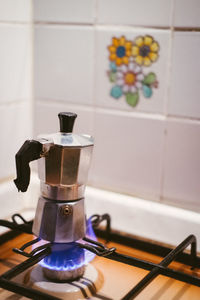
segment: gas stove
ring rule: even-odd
[[[83,240],[76,243],[78,255],[68,249],[64,249],[64,253],[57,256],[54,243],[48,243],[33,247],[36,243],[40,242],[38,238],[31,240],[19,248],[14,248],[13,252],[28,258],[0,276],[0,287],[26,297],[16,299],[94,299],[115,300],[120,299],[125,300],[137,298],[140,299],[160,299],[162,297],[154,298],[143,296],[144,291],[153,280],[160,275],[174,279],[178,282],[188,283],[192,286],[200,287],[200,280],[198,269],[200,266],[200,257],[197,256],[196,249],[196,238],[192,234],[188,237],[174,249],[137,238],[126,236],[111,230],[110,225],[110,216],[106,214],[101,216],[95,215],[90,218],[91,223],[90,232],[91,237],[91,230],[94,238],[85,237]],[[80,257],[81,249],[92,255],[81,267],[84,267],[84,272],[78,278],[69,280],[68,279],[60,280],[53,278],[45,277],[43,266],[58,272],[59,261],[64,262],[67,253],[68,261],[63,267],[70,269],[80,269]],[[13,217],[12,222],[0,220],[0,225],[13,229],[9,233],[5,234],[0,237],[0,241],[1,245],[18,233],[23,232],[27,234],[32,234],[32,221],[28,222],[20,215],[16,213]],[[145,251],[145,255],[152,254],[162,257],[161,262],[157,263],[126,254],[124,252],[120,253],[116,247],[109,247],[114,242],[121,249],[128,246],[129,253],[135,253],[136,249],[141,251]],[[168,265],[173,261],[179,262],[194,271],[184,272],[180,271],[180,266],[175,268],[169,268]],[[178,298],[162,298],[163,299],[198,299],[200,289],[196,288],[197,290],[196,298],[191,296],[184,298],[183,295]],[[137,272],[134,267],[140,268],[144,270],[148,270],[148,274],[138,277]],[[113,270],[118,271],[118,279],[114,286],[111,277],[115,278],[114,274],[112,275]],[[112,284],[105,294],[104,287],[110,279]],[[94,235],[93,228],[97,236],[104,239],[104,243],[97,241]],[[60,259],[52,266],[52,254]],[[185,252],[183,251],[191,244],[191,252]],[[118,295],[113,296],[113,289],[119,290]],[[70,263],[69,260],[73,260],[73,254],[77,263]],[[130,274],[133,279],[123,279]],[[162,291],[166,284],[161,284],[160,288]],[[100,225],[104,222],[106,222],[105,229]],[[31,251],[26,251],[28,246],[32,246]],[[23,222],[16,222],[19,217]],[[123,269],[126,265],[129,269]],[[103,262],[103,269],[100,267]],[[131,288],[131,281],[134,283]],[[3,299],[11,299],[9,298],[0,298]],[[139,281],[135,284],[135,280]],[[116,263],[118,266],[116,270]]]
[[[13,215],[12,222],[0,220],[0,225],[22,233],[32,234],[30,239],[19,247],[13,246],[13,251],[27,259],[0,276],[0,287],[32,299],[69,299],[73,300],[80,299],[120,299],[127,300],[135,297],[160,274],[200,287],[200,278],[194,274],[185,273],[169,268],[168,265],[174,260],[186,263],[192,268],[198,268],[200,260],[197,256],[195,235],[190,235],[174,249],[169,249],[140,241],[136,239],[118,235],[111,231],[111,220],[108,214],[100,215],[96,214],[87,219],[85,211],[85,202],[84,195],[94,142],[92,137],[86,134],[76,134],[72,133],[74,122],[77,116],[74,112],[62,112],[58,114],[60,122],[60,132],[40,136],[35,140],[26,140],[16,155],[16,162],[17,178],[13,181],[20,192],[24,192],[28,189],[30,178],[30,170],[29,163],[34,160],[38,160],[38,165],[40,184],[40,192],[34,220],[28,222],[19,214]],[[96,256],[107,261],[108,266],[111,261],[141,268],[150,272],[129,290],[125,289],[124,295],[119,297],[110,293],[102,294],[102,288],[105,282],[105,275],[95,267]],[[144,247],[145,251],[149,251],[164,257],[159,264],[121,253],[113,246],[107,243],[119,240],[121,244],[128,245],[135,248]],[[106,239],[103,243],[96,239],[96,234]],[[104,231],[99,228],[102,222],[107,223]],[[190,254],[182,252],[191,244]],[[120,268],[118,278],[121,282]]]

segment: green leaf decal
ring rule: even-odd
[[[126,96],[126,100],[129,105],[133,107],[135,107],[137,105],[139,98],[139,93],[137,92],[133,93],[127,93]]]
[[[110,82],[115,82],[116,80],[116,72],[112,71],[110,71],[109,74],[109,78]]]
[[[156,80],[156,74],[152,72],[147,75],[145,77],[143,81],[143,82],[145,85],[149,85],[153,84]]]

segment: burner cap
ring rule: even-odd
[[[84,277],[79,279],[72,282],[53,282],[46,278],[44,276],[42,268],[39,264],[31,270],[28,285],[35,289],[37,289],[41,291],[58,297],[65,300],[75,300],[80,299],[89,298],[94,295],[99,291],[103,284],[103,276],[92,264],[88,264],[85,269]]]

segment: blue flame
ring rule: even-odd
[[[87,221],[86,230],[86,236],[91,239],[97,241],[97,239],[92,226],[91,218],[90,217]]]
[[[51,248],[52,250],[51,254],[46,257],[41,261],[41,265],[44,267],[51,269],[60,271],[73,270],[80,267],[84,265],[85,256],[84,254],[84,250],[77,246],[78,245],[74,242],[72,243],[54,243]]]
[[[94,259],[95,255],[95,254],[85,249],[80,248],[76,243],[77,242],[73,242],[71,243],[56,243],[52,244],[52,250],[51,254],[46,257],[41,261],[40,260],[39,264],[44,267],[52,270],[65,271],[69,271],[74,270],[83,266],[87,264]],[[87,221],[86,231],[86,235],[87,237],[96,241],[97,240],[96,236],[92,227],[91,219],[89,218]],[[80,240],[79,242],[81,243],[85,243],[84,241]]]

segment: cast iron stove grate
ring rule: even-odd
[[[174,249],[169,248],[150,242],[140,240],[136,238],[123,236],[119,234],[115,233],[110,230],[110,216],[106,214],[104,215],[93,215],[91,218],[93,227],[97,235],[104,238],[108,241],[113,241],[163,257],[163,259],[159,264],[118,253],[115,248],[108,248],[104,245],[100,243],[87,238],[83,238],[87,243],[78,245],[100,256],[132,266],[144,269],[150,272],[130,290],[121,300],[128,300],[133,299],[154,279],[159,275],[163,275],[180,281],[200,287],[200,278],[169,268],[168,265],[173,261],[177,261],[189,266],[194,269],[200,267],[200,257],[197,256],[196,244],[196,238],[193,234],[189,236]],[[38,238],[26,244],[19,249],[13,248],[14,251],[29,258],[0,276],[0,287],[29,298],[40,300],[56,300],[61,299],[51,295],[12,281],[12,279],[37,263],[51,253],[51,243],[36,248],[30,253],[24,251],[27,247],[39,241]],[[4,242],[15,235],[20,232],[32,234],[32,221],[28,222],[19,214],[15,214],[12,218],[12,222],[0,220],[0,226],[8,227],[13,230],[7,234],[0,237],[0,245]],[[98,228],[99,224],[106,219],[106,228],[103,230]],[[191,247],[190,253],[185,253],[184,251],[190,244]],[[20,218],[23,222],[22,225],[18,223],[16,218]]]

